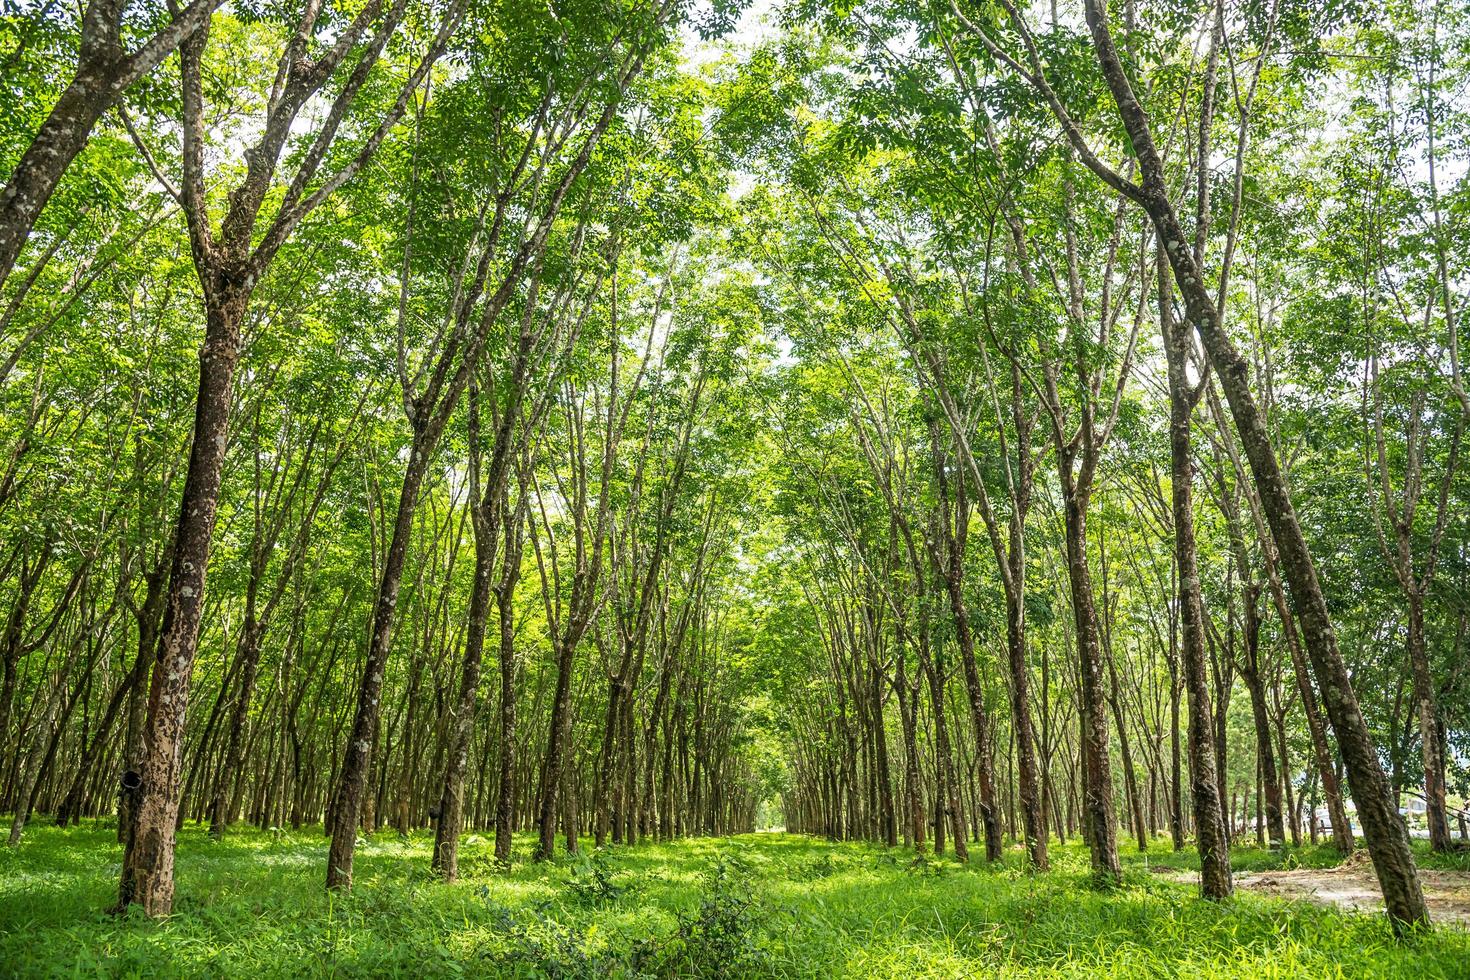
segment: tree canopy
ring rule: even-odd
[[[0,599],[0,805],[20,846],[29,820],[113,819],[123,848],[118,906],[171,912],[179,834],[320,825],[331,842],[320,877],[346,891],[362,836],[433,830],[432,868],[454,881],[466,832],[484,831],[503,865],[519,832],[535,835],[532,855],[769,827],[1047,871],[1053,848],[1082,839],[1096,886],[1122,882],[1121,853],[1161,836],[1198,853],[1203,898],[1232,896],[1231,843],[1367,849],[1396,935],[1430,921],[1417,864],[1470,840],[1470,392],[1459,334],[1470,305],[1470,8],[1443,0],[1051,0],[799,0],[749,9],[737,0],[401,0],[181,3],[26,0],[0,17]]]

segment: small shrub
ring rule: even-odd
[[[495,938],[481,945],[479,955],[493,965],[498,976],[549,978],[553,980],[591,980],[608,976],[619,964],[616,958],[590,949],[586,937],[549,917],[543,909],[533,910],[529,921],[517,917],[506,907],[490,902],[488,906],[495,928]]]
[[[571,878],[568,885],[571,895],[584,904],[596,906],[615,901],[628,891],[628,887],[616,880],[619,875],[610,868],[603,853],[595,852],[590,856],[581,855],[577,863],[571,866]]]
[[[663,944],[646,944],[636,951],[632,964],[635,970],[661,976],[734,977],[770,975],[773,963],[759,921],[760,908],[749,887],[748,874],[738,859],[720,856],[705,877],[705,889],[698,908],[692,913],[678,912],[679,925],[675,935]]]
[[[509,872],[513,866],[511,861],[498,859],[492,850],[477,849],[467,853],[462,852],[458,860],[458,870],[461,878],[481,878]]]
[[[829,877],[847,869],[846,862],[838,860],[830,853],[824,853],[818,857],[801,862],[793,866],[788,876],[794,880],[816,880]]]
[[[904,869],[907,874],[923,877],[937,877],[943,874],[947,867],[945,863],[932,857],[926,853],[918,853]]]

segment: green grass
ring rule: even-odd
[[[1336,867],[1342,863],[1343,855],[1328,843],[1271,849],[1236,841],[1231,848],[1231,865],[1235,872],[1260,872],[1303,868],[1324,869]],[[1200,864],[1197,851],[1191,846],[1177,852],[1168,849],[1168,839],[1160,838],[1152,844],[1147,855],[1138,854],[1135,838],[1120,838],[1119,845],[1125,864],[1132,858],[1133,863],[1198,871]],[[1417,866],[1424,869],[1470,872],[1470,851],[1463,850],[1437,854],[1430,850],[1426,841],[1414,840],[1413,844]]]
[[[428,874],[429,837],[382,834],[359,848],[353,893],[330,898],[322,890],[325,842],[316,832],[279,836],[241,829],[217,844],[191,825],[180,837],[176,913],[164,923],[104,913],[113,899],[121,852],[107,827],[61,830],[36,824],[18,849],[0,851],[0,976],[323,976],[988,977],[1470,977],[1470,934],[1450,929],[1396,944],[1382,919],[1246,894],[1223,906],[1198,901],[1191,888],[1144,871],[1145,862],[1189,865],[1190,852],[1174,855],[1162,840],[1148,856],[1129,849],[1124,887],[1106,894],[1087,887],[1086,854],[1076,845],[1054,848],[1056,870],[1041,876],[1024,873],[1013,849],[1005,867],[961,867],[945,860],[913,868],[909,854],[861,844],[834,844],[782,834],[612,849],[599,858],[532,864],[523,840],[509,870],[494,867],[487,838],[471,836],[462,849],[463,880],[447,887]],[[1243,867],[1283,856],[1236,851]],[[1298,861],[1326,859],[1298,851]]]
[[[1328,843],[1271,849],[1237,841],[1230,846],[1230,867],[1237,871],[1288,871],[1294,868],[1335,868],[1342,863],[1342,853]],[[1169,842],[1164,836],[1152,843],[1147,855],[1138,854],[1138,844],[1130,837],[1119,840],[1119,850],[1125,864],[1147,864],[1153,867],[1168,867],[1186,871],[1200,871],[1200,853],[1191,846],[1178,852],[1168,848]],[[1424,840],[1414,840],[1414,859],[1421,869],[1441,871],[1470,871],[1470,851],[1452,851],[1447,854],[1435,854]]]

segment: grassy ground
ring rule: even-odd
[[[1232,869],[1238,872],[1256,872],[1313,868],[1325,869],[1335,867],[1342,863],[1342,854],[1329,844],[1309,845],[1274,850],[1261,848],[1238,841],[1232,845]],[[1191,847],[1176,853],[1166,846],[1166,838],[1155,842],[1148,855],[1137,855],[1135,838],[1119,838],[1125,865],[1132,851],[1135,863],[1197,871],[1199,867],[1198,853]],[[1430,851],[1426,841],[1413,841],[1417,866],[1422,870],[1436,870],[1470,872],[1470,851],[1461,850],[1441,855]]]
[[[352,894],[330,899],[322,890],[325,843],[318,834],[274,835],[239,829],[217,845],[192,825],[180,836],[177,913],[164,923],[104,914],[114,894],[121,853],[109,828],[57,830],[37,824],[18,849],[0,851],[0,976],[317,976],[990,977],[1470,977],[1470,933],[1446,929],[1401,945],[1392,941],[1382,917],[1354,915],[1247,894],[1222,907],[1198,901],[1190,888],[1145,871],[1148,862],[1189,867],[1191,854],[1174,855],[1163,840],[1146,856],[1128,848],[1126,884],[1106,895],[1087,887],[1085,852],[1075,845],[1054,848],[1056,871],[1039,877],[1018,870],[1019,852],[1008,854],[1007,867],[963,867],[944,861],[913,866],[907,853],[772,834],[614,849],[604,855],[540,865],[527,862],[529,841],[522,843],[509,870],[494,868],[487,839],[472,836],[463,847],[461,883],[446,887],[427,872],[430,837],[382,834],[360,848]],[[1333,860],[1326,850],[1280,855],[1242,849],[1236,858],[1242,868]]]

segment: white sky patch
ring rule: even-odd
[[[724,37],[709,41],[702,41],[687,23],[681,30],[685,64],[700,69],[717,61],[728,54],[748,51],[776,37],[780,32],[776,14],[777,0],[751,0],[739,19],[733,31]]]

